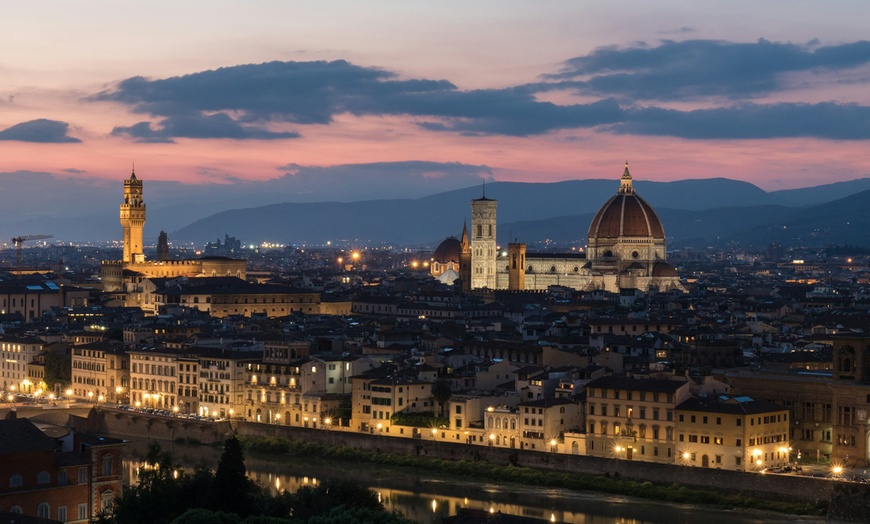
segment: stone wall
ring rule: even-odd
[[[205,444],[220,442],[232,434],[316,441],[374,451],[401,454],[422,455],[451,460],[483,460],[498,464],[510,464],[546,470],[608,475],[663,484],[674,483],[785,501],[814,503],[830,500],[836,483],[826,479],[792,475],[766,475],[714,469],[679,466],[556,453],[529,451],[411,438],[400,438],[346,431],[282,426],[239,421],[205,422],[191,421],[102,408],[92,410],[88,417],[87,430],[121,437],[134,436],[163,440],[194,439]]]

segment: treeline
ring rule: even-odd
[[[193,472],[183,471],[174,461],[170,453],[166,452],[156,442],[150,445],[144,462],[138,469],[138,484],[127,488],[120,497],[115,499],[111,512],[104,513],[96,520],[98,524],[261,524],[414,524],[397,513],[387,512],[373,491],[350,481],[334,481],[301,488],[294,493],[283,491],[276,495],[247,477],[242,447],[238,439],[232,437],[225,442],[224,450],[216,470],[198,466]]]

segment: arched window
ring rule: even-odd
[[[37,515],[38,517],[47,519],[50,518],[50,505],[46,502],[42,502],[37,508]]]
[[[49,473],[45,471],[41,471],[37,476],[37,483],[40,484],[48,484],[50,481],[50,475]]]
[[[23,514],[23,511],[21,507],[16,505],[17,506],[12,506],[10,510],[10,513],[15,514]]]
[[[552,267],[551,265],[550,272],[552,273],[556,273],[557,269],[555,265],[553,265]]]
[[[17,488],[22,486],[23,484],[23,477],[19,474],[15,474],[10,477],[9,483],[9,487],[12,488]]]

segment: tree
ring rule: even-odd
[[[450,382],[445,378],[441,378],[432,384],[432,397],[439,402],[441,413],[441,417],[444,418],[445,416],[444,412],[445,408],[445,404],[449,401],[452,396],[452,390]]]
[[[134,487],[125,489],[120,497],[115,499],[112,516],[100,520],[128,524],[161,524],[171,522],[184,508],[184,503],[179,495],[183,475],[175,475],[179,468],[174,464],[171,456],[168,452],[164,452],[158,443],[151,442],[145,460],[138,470],[139,484]]]
[[[68,347],[60,350],[54,350],[46,351],[44,355],[45,359],[45,383],[49,389],[54,389],[56,384],[65,385],[71,383],[71,356]]]
[[[211,489],[211,502],[208,506],[212,509],[233,513],[246,517],[251,511],[251,481],[247,478],[241,442],[234,436],[225,441],[224,450],[217,467]]]

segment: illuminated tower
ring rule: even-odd
[[[143,200],[143,183],[138,179],[133,171],[131,177],[124,181],[124,201],[120,206],[120,220],[123,230],[123,263],[144,262],[143,243],[143,228],[146,218],[146,206]]]
[[[472,214],[471,249],[472,253],[471,276],[471,289],[487,288],[496,289],[496,261],[497,256],[496,233],[496,224],[497,200],[485,198],[485,193],[482,198],[471,201]]]

